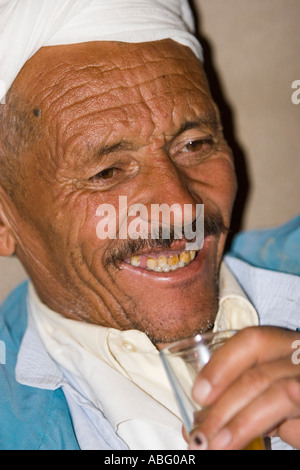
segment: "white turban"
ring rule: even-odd
[[[193,34],[194,26],[192,14],[187,0],[0,0],[0,101],[4,96],[19,72],[28,59],[43,46],[48,46],[79,43],[99,40],[100,41],[145,42],[170,38],[191,48],[200,60],[202,60],[202,51],[201,46]]]

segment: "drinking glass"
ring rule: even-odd
[[[200,334],[194,337],[175,342],[160,351],[160,355],[177,401],[181,414],[185,428],[190,433],[193,427],[195,413],[201,409],[199,405],[193,400],[191,391],[197,375],[208,362],[215,350],[219,348],[231,337],[237,332],[230,330],[220,332]],[[263,439],[260,437],[251,442],[244,450],[265,450]]]

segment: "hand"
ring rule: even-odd
[[[251,327],[240,331],[223,345],[214,355],[198,376],[193,387],[193,397],[205,410],[197,415],[195,422],[195,428],[189,439],[189,449],[243,449],[255,438],[263,435],[278,436],[287,443],[296,448],[300,448],[300,333],[273,327]]]

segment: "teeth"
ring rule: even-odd
[[[131,259],[131,265],[137,267],[141,266],[140,265],[140,257],[138,256],[132,256]]]
[[[177,265],[179,262],[179,257],[176,255],[171,255],[168,259],[168,263],[171,267]]]
[[[189,263],[191,261],[191,257],[190,252],[186,251],[180,254],[180,262],[183,262],[185,264]]]
[[[171,270],[170,265],[167,264],[163,269],[163,272],[167,273],[168,272]]]
[[[151,271],[158,272],[164,272],[166,273],[170,271],[174,271],[180,268],[187,266],[190,262],[194,260],[197,252],[194,250],[192,251],[185,251],[178,255],[172,255],[169,257],[161,256],[157,259],[150,257],[146,258],[146,268]],[[140,256],[132,256],[130,261],[132,266],[136,267],[140,267],[141,263]]]
[[[158,266],[162,268],[166,268],[168,265],[168,261],[166,257],[164,256],[162,256],[158,258]]]
[[[158,266],[158,260],[151,258],[147,258],[147,268],[150,270],[155,270]]]

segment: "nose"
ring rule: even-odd
[[[173,208],[174,219],[179,222],[183,220],[182,218],[184,206],[191,206],[190,218],[195,219],[197,210],[196,209],[196,205],[202,203],[201,199],[196,194],[192,194],[189,188],[188,181],[183,172],[181,172],[171,160],[166,158],[160,160],[157,164],[153,164],[152,168],[148,174],[148,180],[147,185],[148,189],[147,206],[156,205],[164,205]]]
[[[142,231],[148,234],[151,229],[151,236],[158,239],[158,233],[161,232],[163,238],[170,238],[170,232],[173,231],[176,239],[182,238],[183,233],[188,240],[194,239],[201,230],[203,223],[203,207],[201,199],[190,191],[187,178],[180,171],[168,158],[156,165],[152,165],[150,170],[147,175],[147,181],[145,182],[143,194],[143,204],[132,206],[133,213],[139,210],[140,218],[140,222],[143,227]],[[199,249],[199,239],[197,239],[197,248],[195,244],[189,249]]]

